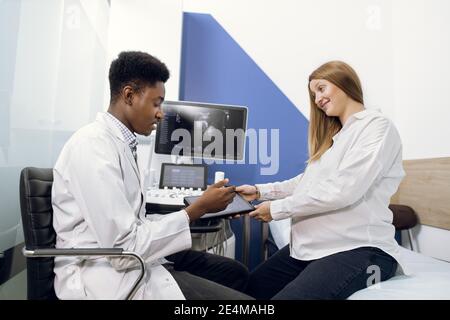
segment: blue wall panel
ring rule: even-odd
[[[269,165],[253,164],[248,164],[248,142],[246,146],[246,164],[221,165],[215,164],[210,166],[209,182],[212,182],[214,172],[218,170],[224,171],[232,184],[251,184],[285,180],[303,172],[307,158],[307,135],[308,121],[289,99],[240,46],[210,14],[184,13],[183,20],[183,38],[179,100],[242,105],[247,106],[249,110],[248,117],[248,128],[261,129],[279,129],[280,138],[279,151],[279,170],[275,175],[265,176],[261,174],[260,169]],[[260,262],[260,222],[252,221],[252,242],[249,264],[251,269]],[[241,257],[240,244],[241,228],[240,221],[233,221],[232,226],[237,238],[236,256]],[[305,89],[299,83],[299,90]]]

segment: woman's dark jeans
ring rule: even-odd
[[[259,266],[251,274],[246,293],[258,299],[296,300],[301,299],[345,299],[355,292],[378,282],[387,280],[395,274],[397,266],[396,260],[385,252],[375,247],[363,247],[330,255],[316,260],[302,261],[290,257],[289,245],[280,250]]]

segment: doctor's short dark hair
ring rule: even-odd
[[[119,96],[122,89],[128,85],[132,86],[134,90],[139,91],[145,86],[153,87],[158,82],[166,82],[170,76],[169,71],[165,64],[155,57],[147,53],[138,51],[126,51],[119,54],[117,59],[112,62],[109,71],[110,95],[111,103],[115,102]]]

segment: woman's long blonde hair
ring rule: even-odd
[[[341,130],[342,125],[338,117],[328,117],[323,110],[319,109],[315,103],[314,93],[309,89],[311,80],[325,79],[338,87],[348,95],[352,99],[359,103],[363,104],[363,94],[361,84],[359,78],[354,70],[347,64],[341,61],[331,61],[324,64],[310,74],[308,84],[308,88],[310,99],[310,119],[308,140],[309,148],[309,155],[308,164],[318,159],[331,147],[333,142],[332,138],[337,132]]]

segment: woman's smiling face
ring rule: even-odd
[[[314,79],[310,81],[310,89],[313,94],[314,100],[317,107],[323,111],[328,116],[333,116],[338,117],[343,114],[348,103],[350,98],[347,95],[347,94],[338,87],[329,81],[322,79]]]

